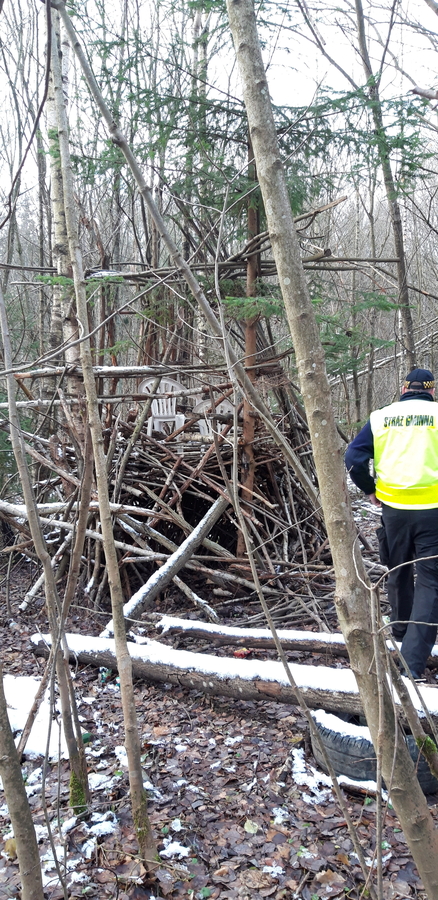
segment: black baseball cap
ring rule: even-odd
[[[404,384],[405,388],[413,390],[428,390],[435,387],[435,382],[433,373],[429,370],[421,368],[415,368],[407,375]]]

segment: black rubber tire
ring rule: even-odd
[[[343,775],[357,781],[376,781],[376,762],[375,753],[372,742],[362,737],[356,738],[352,736],[343,734],[314,720],[336,774]],[[406,741],[412,758],[416,766],[418,779],[424,793],[431,794],[438,792],[438,780],[432,774],[426,761],[419,751],[412,736],[407,736]],[[312,737],[311,741],[313,754],[317,763],[323,771],[327,772],[327,770],[319,747]]]

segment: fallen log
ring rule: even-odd
[[[218,646],[227,645],[242,647],[264,649],[275,649],[274,641],[270,630],[262,628],[247,628],[227,626],[219,624],[211,625],[201,621],[185,619],[167,615],[153,614],[149,617],[156,630],[162,634],[177,635],[183,635],[200,639],[207,639]],[[339,633],[312,632],[278,628],[277,633],[284,650],[297,650],[305,652],[327,653],[338,656],[348,656],[343,635]]]
[[[139,644],[128,642],[134,677],[151,682],[172,684],[216,696],[225,696],[241,700],[263,700],[297,704],[296,696],[289,683],[282,664],[278,662],[235,659],[172,649],[156,641],[141,639],[145,643]],[[349,668],[335,669],[324,666],[309,666],[290,664],[292,675],[310,708],[344,713],[363,714],[362,706],[354,674]],[[91,637],[68,633],[66,637],[71,662],[117,670],[117,665],[113,639]],[[421,694],[432,718],[438,722],[438,689],[421,686]],[[48,656],[51,642],[50,635],[34,634],[30,640],[36,655]],[[413,687],[407,684],[412,700],[420,716],[424,716],[421,703]]]
[[[233,627],[217,624],[209,624],[201,621],[184,619],[167,615],[151,614],[150,619],[154,626],[161,634],[180,635],[207,639],[212,643],[218,646],[233,645],[231,646],[264,649],[275,649],[275,644],[270,629]],[[277,634],[284,650],[296,650],[311,653],[323,653],[348,658],[343,635],[339,633],[313,632],[279,628]],[[438,645],[435,645],[427,662],[428,668],[438,668]],[[392,641],[388,640],[388,647],[392,648]]]

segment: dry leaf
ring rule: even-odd
[[[318,873],[315,877],[315,880],[324,885],[344,884],[345,880],[339,873],[335,872],[328,868],[326,871]]]
[[[15,838],[8,838],[4,843],[4,850],[9,860],[14,860],[17,858],[16,843]]]
[[[397,880],[391,884],[395,892],[395,896],[398,898],[408,898],[412,897],[412,892],[409,886],[406,882]]]
[[[154,737],[164,736],[165,735],[169,734],[170,729],[168,726],[162,725],[164,726],[155,726],[153,727],[153,731]]]
[[[281,719],[280,724],[279,722],[280,726],[285,726],[283,725],[291,726],[295,724],[297,720],[297,716],[290,715]]]
[[[228,866],[222,866],[213,873],[213,877],[219,879],[225,876],[228,876],[230,870]]]
[[[270,874],[264,873],[257,869],[251,869],[241,872],[240,879],[245,886],[256,890],[260,890],[272,887],[273,880]]]
[[[155,872],[155,876],[160,884],[160,890],[165,896],[173,890],[175,879],[167,869],[160,868]]]
[[[97,873],[93,876],[94,880],[100,884],[111,883],[115,881],[115,877],[113,873],[107,870],[102,871]]]
[[[249,819],[247,819],[244,824],[244,830],[249,834],[255,834],[259,831],[259,827],[257,823],[254,822]]]
[[[118,880],[124,883],[126,883],[143,879],[146,874],[146,870],[141,861],[132,859],[117,867],[113,870],[116,872]]]

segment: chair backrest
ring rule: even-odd
[[[153,398],[151,405],[151,412],[154,417],[168,417],[175,416],[176,410],[176,397],[167,397],[165,398]],[[182,387],[181,383],[166,376],[163,376],[158,389],[160,393],[172,393],[181,391]],[[156,378],[152,377],[148,377],[139,383],[138,390],[139,393],[149,394]]]
[[[202,435],[212,435],[212,418],[215,414],[224,415],[234,412],[234,405],[229,400],[225,399],[221,400],[219,404],[214,408],[214,412],[210,412],[207,417],[205,414],[212,406],[211,400],[206,400],[200,401],[193,409],[193,414],[204,415],[198,422],[198,426]]]

